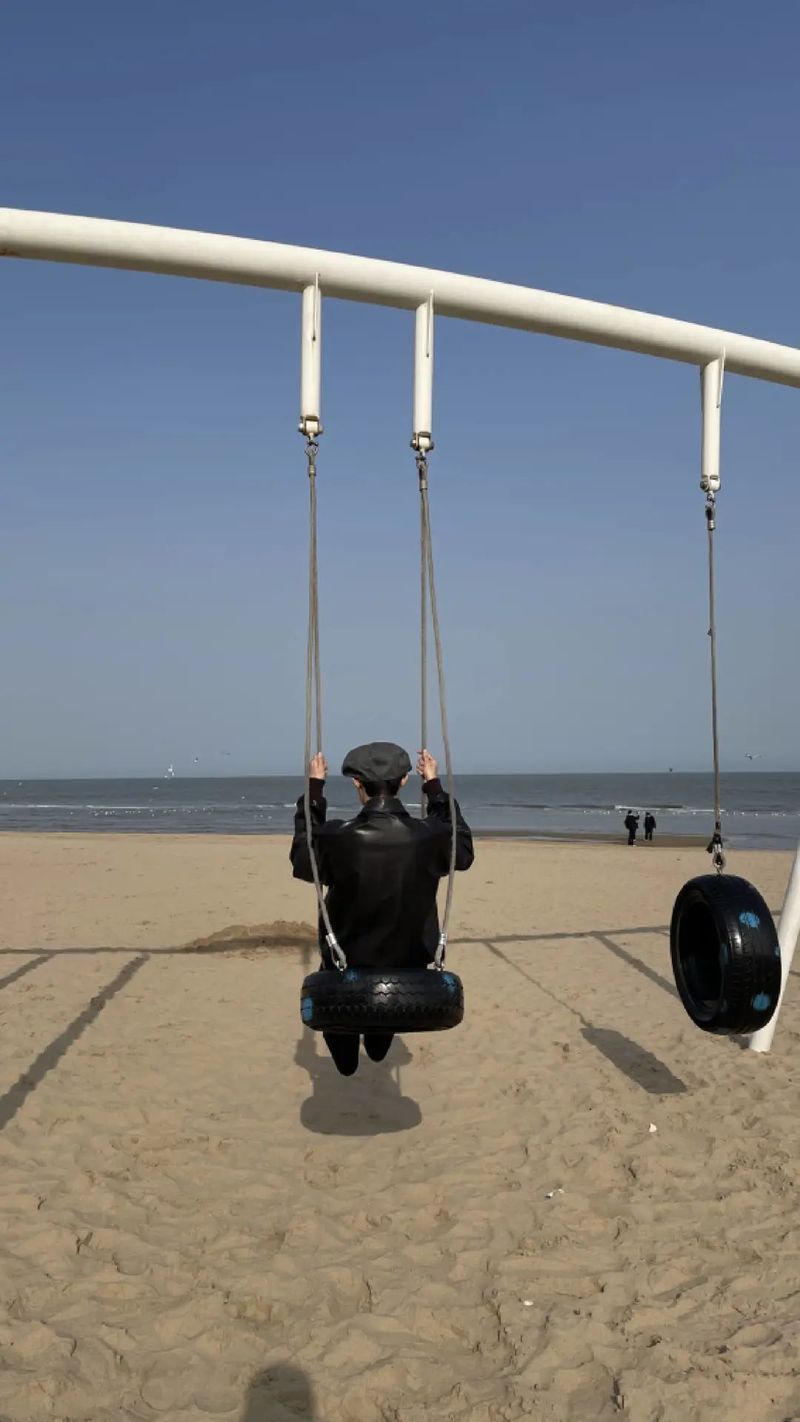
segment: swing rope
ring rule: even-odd
[[[429,528],[429,514],[427,502],[427,468],[424,455],[419,455],[417,460],[420,494],[420,748],[424,750],[428,744],[428,574],[426,551],[430,535]],[[423,819],[427,816],[427,801],[423,790],[420,814]]]
[[[446,785],[451,823],[451,836],[447,891],[439,940],[434,960],[436,969],[442,969],[446,952],[456,870],[457,832],[451,748],[445,682],[443,652],[437,600],[429,501],[427,456],[423,450],[416,454],[420,498],[421,631],[421,714],[422,750],[427,747],[427,606],[429,602],[434,639],[442,740],[445,754]]]
[[[708,566],[709,625],[711,684],[711,710],[714,788],[714,832],[706,850],[712,855],[714,866],[718,874],[722,873],[726,863],[722,836],[721,813],[720,769],[718,723],[717,664],[715,592],[715,554],[714,535],[716,524],[716,496],[714,490],[706,490],[705,514],[707,529]]]
[[[324,898],[313,841],[310,792],[310,765],[312,750],[312,734],[316,731],[315,744],[317,754],[322,752],[322,699],[321,690],[318,575],[316,462],[319,445],[313,437],[308,436],[306,442],[307,469],[309,484],[309,543],[308,622],[305,703],[305,771],[304,810],[306,835],[313,880],[320,913],[324,926],[326,944],[336,967],[342,972],[347,966],[346,958],[335,935]]]
[[[319,445],[311,435],[305,440],[309,489],[309,537],[308,616],[305,703],[305,762],[304,818],[311,871],[319,909],[325,932],[325,941],[337,970],[344,971],[347,966],[346,957],[335,935],[325,901],[313,839],[310,787],[310,764],[313,744],[319,754],[322,750],[322,701],[320,652],[316,461]],[[427,460],[423,453],[417,456],[420,496],[421,676],[421,715],[422,749],[426,749],[428,708],[427,665],[427,614],[429,606],[434,639],[442,737],[445,753],[447,789],[452,828],[447,891],[441,930],[434,960],[435,967],[441,971],[446,950],[455,876],[457,841],[451,750],[445,684],[443,654],[436,588],[428,493]]]

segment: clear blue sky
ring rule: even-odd
[[[249,235],[476,273],[687,318],[794,344],[800,339],[799,7],[739,0],[441,0],[436,4],[149,0],[128,7],[91,0],[6,0],[0,17],[1,191],[4,204]],[[161,770],[275,772],[301,770],[306,492],[298,418],[298,298],[148,275],[11,261],[1,263],[0,775],[152,773]],[[695,368],[535,336],[439,321],[432,491],[455,749],[462,770],[703,768],[708,761],[704,524],[698,483],[699,401]],[[324,653],[330,759],[364,738],[393,738],[416,747],[417,507],[410,434],[411,315],[325,303],[324,436],[320,467]],[[797,555],[800,392],[729,377],[725,389],[719,549],[723,761],[746,769],[745,751],[762,752],[759,768],[796,768],[800,693]]]

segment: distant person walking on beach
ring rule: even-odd
[[[656,827],[656,820],[650,811],[646,811],[644,823],[645,841],[653,841],[653,832]]]
[[[624,825],[628,832],[628,845],[631,846],[635,844],[636,835],[639,825],[639,816],[629,809],[624,820]]]

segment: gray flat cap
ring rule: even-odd
[[[342,767],[342,774],[368,782],[385,782],[401,779],[411,771],[411,761],[407,752],[395,743],[376,742],[363,745],[352,750],[346,755]]]

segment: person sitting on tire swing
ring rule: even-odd
[[[389,971],[419,971],[434,961],[439,935],[436,895],[439,880],[449,874],[452,832],[449,798],[439,781],[437,762],[427,749],[421,751],[416,765],[428,806],[425,819],[412,818],[397,795],[407,782],[412,764],[407,752],[395,743],[371,743],[354,749],[343,759],[342,774],[354,781],[362,809],[352,821],[328,820],[324,788],[329,766],[321,752],[310,760],[310,808],[313,842],[321,881],[328,889],[326,902],[331,924],[351,968]],[[303,796],[297,802],[290,859],[294,878],[313,883]],[[322,1034],[339,1073],[352,1076],[358,1066],[360,1042],[359,1033]],[[475,859],[471,832],[456,801],[456,870],[466,871]],[[364,1048],[372,1061],[383,1061],[392,1043],[392,1032],[364,1033]],[[319,938],[323,969],[336,970],[325,942],[325,927],[320,919]]]

